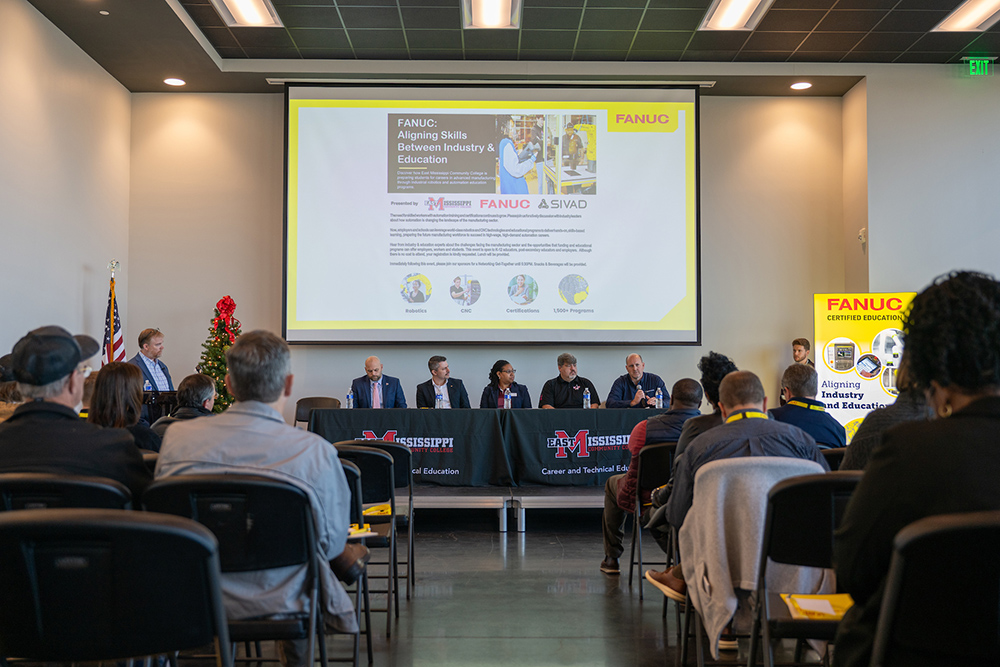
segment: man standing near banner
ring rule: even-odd
[[[163,350],[164,335],[160,330],[153,328],[146,328],[139,334],[138,341],[140,352],[127,362],[138,366],[143,373],[144,379],[143,391],[174,391],[168,368],[159,360]]]
[[[810,367],[814,367],[814,362],[808,358],[810,347],[810,343],[808,339],[804,338],[797,338],[792,341],[792,347],[793,361],[797,364],[807,365]]]

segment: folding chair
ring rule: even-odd
[[[309,597],[308,610],[302,614],[275,619],[229,620],[229,635],[233,642],[251,642],[308,639],[309,664],[313,661],[318,636],[321,666],[326,667],[327,663],[319,569],[319,555],[312,508],[307,493],[296,485],[261,476],[227,475],[185,475],[163,478],[154,482],[143,494],[142,503],[145,510],[187,517],[208,527],[219,541],[219,556],[223,573],[251,572],[298,565],[305,567],[304,591]]]
[[[783,638],[798,639],[794,661],[800,663],[804,639],[834,640],[839,621],[795,619],[778,593],[810,593],[814,592],[789,590],[774,592],[769,587],[767,574],[770,563],[817,568],[832,568],[833,535],[841,520],[847,504],[862,475],[861,471],[844,471],[795,477],[777,483],[769,492],[760,557],[756,607],[750,638],[750,666],[756,665],[756,649],[759,633],[763,633],[764,665],[774,666],[774,646]]]
[[[119,481],[101,477],[38,473],[0,473],[0,511],[31,509],[57,508],[132,509],[131,491]]]
[[[116,661],[140,656],[161,655],[214,643],[217,667],[231,667],[232,657],[220,588],[220,572],[216,540],[208,530],[192,521],[175,517],[104,509],[42,509],[0,513],[0,588],[3,592],[3,603],[0,607],[0,661],[12,657],[48,662]]]
[[[911,523],[897,534],[876,631],[871,666],[878,667],[911,665],[918,656],[920,664],[953,665],[1000,665],[1000,510],[932,516]],[[933,573],[932,582],[928,581],[928,573]]]
[[[338,398],[330,397],[308,397],[299,399],[296,403],[295,417],[293,425],[297,426],[299,422],[309,423],[312,409],[339,409],[341,406],[341,402]]]
[[[628,584],[632,586],[634,566],[638,555],[638,573],[644,573],[641,541],[642,527],[641,518],[644,507],[648,508],[650,503],[643,504],[642,497],[644,491],[650,491],[667,483],[671,475],[673,457],[677,442],[664,442],[645,446],[639,451],[637,465],[637,479],[633,517],[633,525]],[[639,586],[640,600],[643,600],[643,582],[640,577]],[[665,559],[668,565],[669,559]]]
[[[395,477],[393,456],[382,450],[366,446],[341,444],[336,446],[340,458],[354,463],[361,470],[361,479],[363,503],[368,506],[388,504],[390,510],[389,514],[380,516],[382,523],[375,522],[376,516],[369,515],[365,518],[379,536],[366,539],[366,545],[372,548],[388,548],[387,572],[385,576],[387,583],[386,589],[371,591],[377,593],[386,593],[387,603],[385,609],[371,609],[375,611],[385,611],[387,615],[386,636],[391,637],[391,622],[394,614],[398,619],[398,572],[395,493]],[[369,573],[369,580],[384,578]],[[374,563],[369,562],[369,567]]]
[[[841,447],[837,448],[820,449],[829,466],[831,471],[838,471],[846,453],[848,447]]]
[[[397,490],[406,488],[407,500],[405,511],[400,511],[397,504],[396,523],[397,532],[406,529],[407,557],[405,563],[405,574],[398,577],[407,580],[406,599],[410,599],[413,586],[414,574],[414,518],[412,468],[412,455],[409,447],[399,443],[381,440],[365,440],[363,446],[379,449],[392,455],[394,464],[394,488]],[[354,440],[335,442],[334,447],[342,445],[353,446],[358,445],[360,441]],[[371,517],[374,523],[384,522],[383,517]]]
[[[340,460],[351,492],[350,522],[360,527],[366,522],[363,512],[361,477],[361,470],[349,460]],[[365,623],[363,632],[366,636],[368,663],[373,664],[373,651],[371,630],[370,603],[368,585],[368,573],[366,568],[357,583],[356,594],[356,609],[358,613],[359,629],[362,627],[360,622],[362,609],[364,610]],[[360,631],[356,640],[355,655],[359,654]],[[365,538],[361,538],[360,542],[365,543]]]

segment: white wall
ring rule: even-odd
[[[0,0],[0,233],[4,271],[3,288],[0,292],[0,350],[5,354],[26,331],[47,324],[60,324],[75,333],[87,333],[102,340],[108,289],[107,263],[115,257],[128,269],[129,128],[130,124],[129,93],[24,0]],[[119,306],[127,306],[128,274],[118,284]]]
[[[862,80],[843,96],[843,177],[844,181],[843,196],[843,233],[845,268],[845,291],[863,293],[868,291],[869,273],[867,249],[868,243],[859,241],[860,231],[868,228],[868,186],[867,81]]]
[[[696,361],[711,348],[729,354],[743,367],[758,371],[772,387],[789,355],[789,340],[811,332],[811,292],[843,289],[841,100],[814,98],[702,98],[702,227],[704,347],[640,347],[649,371],[662,374],[669,384],[683,376],[698,376]],[[244,328],[281,329],[281,297],[283,113],[281,95],[142,94],[133,96],[131,243],[133,299],[128,317],[134,330],[155,325],[167,331],[166,361],[179,379],[196,364],[216,299],[231,293]],[[502,357],[511,361],[536,400],[544,380],[556,375],[555,360],[563,346],[294,346],[295,396],[344,394],[352,378],[362,375],[365,356],[380,355],[388,374],[400,377],[412,405],[415,385],[428,377],[426,358],[437,353],[447,356],[454,375],[465,380],[475,405],[493,361]],[[632,347],[571,346],[580,361],[580,373],[594,381],[603,398]],[[641,239],[635,239],[636,251],[645,253]]]

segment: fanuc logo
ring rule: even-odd
[[[617,450],[627,445],[629,436],[625,434],[593,436],[589,436],[589,430],[580,430],[572,437],[562,430],[556,430],[553,438],[547,438],[547,448],[556,450],[555,458],[559,459],[568,458],[568,452],[574,452],[576,456],[584,458],[589,457],[592,451]]]
[[[443,211],[447,209],[456,208],[468,209],[472,208],[472,200],[447,200],[443,197],[436,198],[430,197],[425,201],[429,211]]]

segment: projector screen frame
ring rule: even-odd
[[[282,301],[282,336],[289,345],[360,345],[372,342],[382,345],[411,345],[415,343],[430,345],[491,345],[542,346],[568,342],[561,339],[524,341],[506,339],[474,340],[388,340],[368,341],[360,339],[342,340],[288,340],[289,224],[289,162],[290,88],[363,89],[421,88],[462,90],[473,86],[480,89],[498,88],[537,89],[571,89],[584,91],[594,89],[679,90],[689,90],[693,93],[694,177],[694,294],[694,336],[692,340],[645,340],[640,342],[624,340],[576,340],[573,344],[588,346],[638,345],[649,346],[701,346],[703,340],[701,253],[700,87],[698,81],[689,84],[648,81],[496,81],[490,80],[457,83],[449,80],[435,81],[391,82],[366,80],[355,82],[286,82],[283,87],[284,107],[283,180]]]

